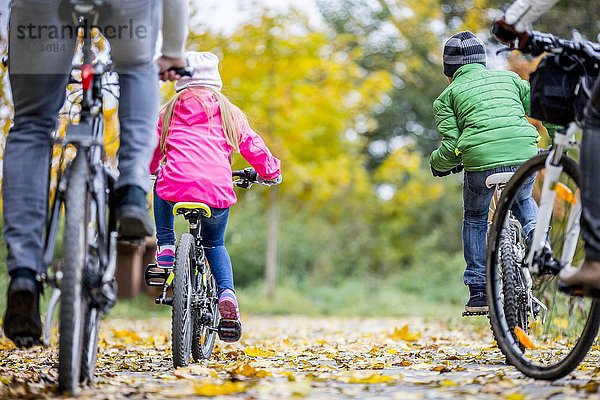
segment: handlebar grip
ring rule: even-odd
[[[172,67],[168,69],[168,71],[172,71],[181,76],[186,76],[190,77],[192,76],[192,72],[186,68],[180,67]]]
[[[254,168],[247,168],[243,170],[236,170],[232,171],[232,177],[238,177],[249,181],[254,183],[258,181],[258,175]]]

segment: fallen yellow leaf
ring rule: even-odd
[[[535,349],[536,347],[532,340],[531,339],[525,331],[519,326],[515,326],[514,331],[515,334],[520,343],[526,348],[529,349]]]
[[[447,380],[442,380],[440,383],[441,386],[451,387],[459,385],[457,383],[451,380],[445,379]]]
[[[376,384],[381,383],[385,383],[397,380],[393,376],[378,374],[374,374],[369,376],[360,378],[358,377],[352,377],[347,381],[350,383]]]
[[[229,381],[221,384],[207,383],[194,383],[193,386],[194,390],[194,394],[202,396],[212,396],[232,394],[245,392],[248,388],[247,385],[242,382],[229,382]]]
[[[268,371],[262,370],[258,370],[249,364],[242,364],[231,370],[230,373],[236,375],[241,375],[250,378],[263,378],[272,375]]]
[[[258,347],[253,346],[249,346],[244,349],[244,353],[249,356],[254,357],[271,357],[275,355],[275,351],[268,349],[262,349]]]
[[[393,333],[386,335],[390,338],[396,340],[402,340],[411,342],[419,340],[421,338],[421,334],[418,332],[409,332],[409,325],[404,325],[400,330],[395,326]]]
[[[128,343],[140,343],[141,339],[139,335],[134,331],[127,329],[111,329],[111,330],[113,337],[117,339],[121,339]]]

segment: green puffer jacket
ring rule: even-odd
[[[513,72],[505,71],[492,71],[480,64],[468,64],[459,68],[454,75],[453,80],[434,102],[435,120],[437,128],[443,137],[440,147],[431,154],[430,163],[433,168],[439,171],[448,171],[462,162],[466,171],[479,171],[491,169],[496,167],[522,164],[537,153],[538,132],[534,126],[529,123],[525,117],[530,111],[530,94],[529,83]]]

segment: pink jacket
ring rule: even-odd
[[[175,202],[189,201],[205,203],[213,208],[227,208],[236,203],[237,200],[233,189],[230,159],[233,149],[227,142],[222,125],[220,110],[218,102],[211,93],[203,89],[191,88],[181,95],[174,109],[166,144],[166,162],[159,171],[156,186],[158,196],[164,200]],[[271,154],[261,137],[247,125],[243,129],[240,144],[240,153],[255,169],[261,177],[268,180],[277,178],[280,174],[280,161]],[[214,115],[209,119],[196,96],[210,96],[214,106]],[[155,173],[159,168],[163,156],[159,145],[156,149],[150,167],[150,172]],[[162,126],[162,113],[158,125],[159,138]]]

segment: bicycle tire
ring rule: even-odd
[[[520,167],[508,184],[503,193],[496,210],[488,241],[487,266],[486,271],[488,300],[490,309],[489,316],[491,326],[499,348],[506,357],[508,363],[514,366],[528,377],[544,380],[554,380],[564,377],[575,369],[587,354],[594,341],[600,325],[600,303],[597,299],[592,300],[585,325],[577,342],[568,354],[558,363],[546,366],[537,365],[521,356],[525,353],[521,351],[520,343],[514,339],[514,333],[510,331],[506,319],[501,318],[500,312],[503,306],[500,296],[496,293],[497,287],[498,273],[496,269],[499,245],[499,237],[515,196],[526,178],[540,170],[546,165],[547,153],[542,153],[532,158]],[[576,162],[564,155],[560,162],[565,173],[579,186],[579,170]]]
[[[181,236],[176,252],[176,258],[174,268],[175,277],[173,283],[172,338],[172,342],[173,364],[175,368],[188,366],[190,361],[192,342],[193,318],[193,311],[191,306],[193,291],[192,279],[194,268],[195,251],[194,238],[191,234],[187,233]]]
[[[197,362],[208,358],[212,355],[217,335],[216,329],[219,322],[219,314],[217,301],[215,301],[217,289],[216,283],[207,262],[207,286],[202,288],[203,292],[201,300],[202,303],[207,302],[211,319],[210,326],[206,326],[201,322],[202,315],[195,314],[194,323],[194,333],[192,343],[192,354],[193,360]]]
[[[82,294],[82,272],[85,261],[86,247],[86,219],[89,212],[89,200],[86,183],[88,168],[85,152],[79,150],[71,166],[65,201],[65,222],[63,252],[62,279],[60,284],[61,294],[61,299],[59,329],[58,369],[59,373],[59,392],[67,392],[76,395],[80,379],[80,372],[83,338],[83,325],[87,306],[85,298]]]
[[[83,342],[81,366],[80,379],[80,383],[86,384],[90,382],[94,379],[98,349],[99,324],[101,312],[98,304],[89,304],[86,310],[84,322]],[[107,248],[107,244],[99,242],[98,228],[100,227],[99,218],[100,213],[105,213],[104,201],[99,203],[94,197],[90,204],[90,213],[89,220],[96,219],[96,224],[88,224],[87,234],[89,239],[97,241],[94,243],[87,242],[86,250],[87,262],[84,269],[84,281],[90,283],[95,286],[101,284],[99,281],[100,267],[100,258],[98,252],[103,250],[103,248]],[[103,180],[103,187],[106,187],[106,182]],[[106,191],[100,191],[101,195]]]
[[[519,273],[516,263],[516,258],[514,252],[514,244],[513,239],[515,235],[510,225],[502,229],[499,242],[500,254],[500,265],[502,272],[502,277],[503,307],[509,329],[513,334],[514,339],[518,340],[514,335],[514,328],[518,326],[525,329],[520,317],[520,309],[521,305],[518,299],[518,286],[520,282],[517,277]],[[521,350],[525,350],[520,343],[519,343]]]
[[[100,317],[100,310],[96,307],[88,307],[84,324],[84,334],[82,355],[80,379],[80,382],[85,384],[92,381],[94,379],[98,348],[99,323]]]

